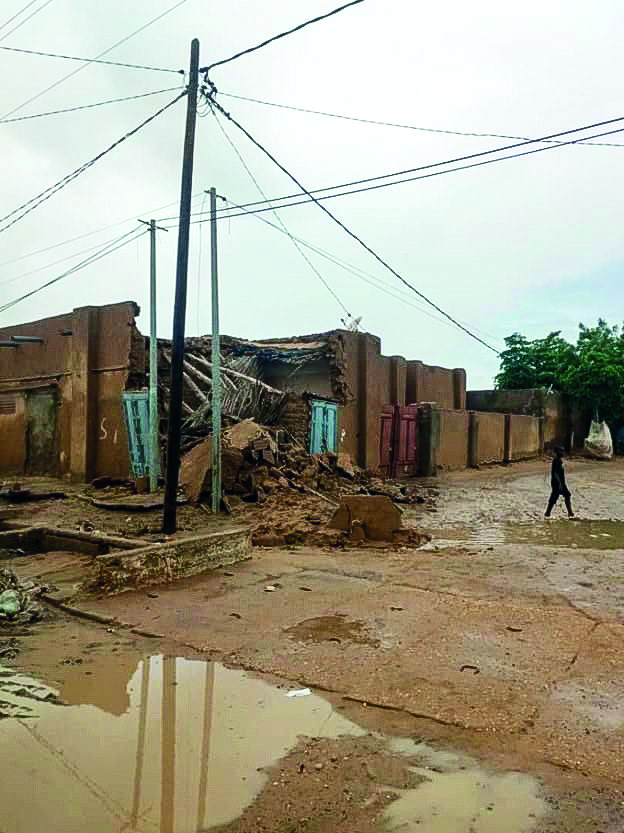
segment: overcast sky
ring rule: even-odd
[[[416,3],[411,0],[369,0],[211,73],[219,91],[312,109],[434,129],[537,137],[624,115],[620,92],[624,66],[622,1],[532,0],[513,6],[492,0]],[[574,339],[579,320],[589,324],[601,315],[616,324],[623,318],[621,273],[624,256],[624,147],[571,146],[326,202],[328,207],[417,288],[498,349],[513,330],[535,338],[557,328]],[[185,108],[184,99],[0,236],[0,303],[7,302],[57,275],[87,255],[81,253],[131,231],[138,218],[166,218],[177,214]],[[217,100],[310,189],[434,163],[508,144],[504,139],[452,135],[364,124],[264,106],[223,96]],[[489,387],[498,364],[496,355],[440,319],[322,213],[311,204],[279,212],[290,232],[367,273],[366,281],[313,253],[309,257],[353,316],[362,316],[362,328],[381,336],[383,352],[467,370],[469,388]],[[281,336],[328,330],[339,326],[344,312],[287,237],[251,216],[219,223],[221,331],[247,338]],[[7,214],[108,146],[172,98],[170,93],[83,111],[2,124],[1,215]],[[340,4],[325,0],[190,0],[109,54],[106,59],[187,69],[191,38],[201,39],[201,65],[219,60]],[[21,19],[0,30],[0,45],[93,57],[174,4],[172,0],[54,0],[14,33],[6,36]],[[149,243],[146,236],[1,314],[0,327],[64,312],[76,307],[136,299],[142,310],[139,327],[149,330]],[[92,64],[17,112],[14,117],[183,85],[180,75]],[[207,209],[201,192],[212,186],[235,203],[262,198],[211,114],[198,120],[193,210]],[[4,82],[0,91],[0,117],[82,64],[0,51]],[[187,334],[211,331],[209,225],[192,226]],[[158,316],[161,336],[171,334],[177,233],[174,228],[158,237]],[[294,193],[293,184],[233,127],[225,128],[267,196]],[[2,0],[0,25],[25,5],[25,0]],[[38,254],[32,252],[98,230],[95,234]],[[624,144],[624,132],[601,140]]]

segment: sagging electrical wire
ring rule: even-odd
[[[14,47],[0,46],[0,50],[37,56],[76,61],[84,63],[91,63],[128,68],[179,74],[184,75],[185,69],[176,69],[166,68],[123,62],[119,62],[94,58],[79,57],[56,53],[46,52]]]
[[[200,69],[200,73],[205,73],[216,67],[224,65],[233,61],[241,57],[257,51],[276,41],[293,34],[311,25],[327,19],[351,7],[364,2],[364,0],[351,0],[351,1],[327,13],[308,20],[290,29],[273,36],[258,44],[243,50],[225,59],[220,60]]]
[[[624,122],[623,116],[579,127],[516,143],[420,166],[313,190],[309,193],[315,195],[330,191],[357,186],[442,167],[460,162],[479,158],[530,145],[542,143],[554,138],[579,133],[600,127]],[[624,127],[589,136],[545,146],[522,153],[516,153],[490,159],[480,163],[462,166],[423,176],[406,178],[389,184],[400,184],[443,174],[482,166],[488,164],[580,143],[588,138],[597,138],[607,135],[623,132]],[[225,116],[230,116],[216,101],[215,96],[218,91],[210,81],[202,90]],[[300,192],[270,199],[277,209],[276,203],[301,197]],[[244,204],[245,208],[263,205],[268,201],[255,201]],[[364,188],[344,193],[358,193],[384,186],[374,186],[370,188]],[[166,219],[177,219],[174,217]]]
[[[327,216],[342,229],[407,287],[443,316],[449,320],[473,339],[498,355],[499,351],[462,324],[408,281],[372,248],[305,188],[298,179],[279,162],[274,155],[259,142],[238,122],[217,103],[213,98],[211,103],[230,121],[287,176],[313,201],[318,205]]]
[[[23,19],[13,28],[9,31],[5,33],[0,37],[0,41],[3,41],[20,28],[32,18],[53,2],[53,0],[48,0],[36,9],[29,15]],[[4,24],[0,28],[6,27],[10,22],[14,20],[34,3],[30,2]]]
[[[268,101],[251,97],[227,93],[219,89],[219,95],[234,99],[297,112],[322,116],[376,126],[382,126],[422,132],[455,136],[485,138],[496,138],[529,141],[540,141],[558,143],[556,139],[549,139],[537,140],[522,136],[484,132],[464,131],[426,127],[352,116]],[[582,142],[578,144],[591,146],[606,147],[624,147],[622,143]]]
[[[87,104],[40,113],[0,120],[0,124],[12,123],[50,116],[91,109],[112,104],[125,102],[176,91],[180,87],[172,87],[139,94]]]
[[[374,275],[356,266],[297,236],[292,235],[299,244],[322,257],[335,265],[382,292],[414,309],[434,321],[455,330],[457,328],[447,320],[432,313],[422,304],[415,302],[409,298],[407,293],[398,288],[394,289],[386,282]],[[279,232],[291,236],[290,233],[286,232],[278,225],[252,211],[245,211],[242,205],[229,201],[235,209],[241,209],[246,213]],[[483,332],[473,325],[463,323],[477,332]],[[484,332],[489,337],[499,340],[499,336]]]
[[[188,2],[188,0],[178,0],[178,1],[154,17],[95,56],[95,60],[99,60],[114,49],[122,45],[178,8]],[[63,83],[88,67],[92,65],[92,59],[51,84],[10,110],[0,116],[0,120],[7,118],[25,107],[45,94]]]
[[[1,306],[0,307],[0,313],[4,312],[52,285],[98,261],[104,257],[133,242],[144,234],[148,233],[149,230],[141,227],[139,229],[135,228],[105,245],[99,251],[75,265],[68,270],[17,298]]]
[[[282,220],[278,213],[274,211],[274,215],[281,227],[284,233],[288,236],[292,243],[314,273],[341,308],[349,321],[354,321],[353,316],[335,291],[302,249],[297,240],[290,232]],[[255,176],[246,163],[242,155],[233,141],[221,123],[217,113],[215,113],[215,120],[227,142],[228,142],[238,158],[241,164],[259,192],[266,201],[267,197]],[[343,319],[342,323],[346,323]]]
[[[125,134],[103,151],[37,195],[10,212],[0,219],[0,224],[13,217],[11,221],[0,227],[0,233],[5,231],[43,203],[91,167],[97,162],[128,139],[134,135],[171,107],[187,94],[185,90],[134,128]]]

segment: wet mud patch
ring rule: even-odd
[[[603,550],[624,549],[624,522],[616,520],[569,519],[553,517],[554,518],[528,521],[506,521],[498,523],[481,522],[472,527],[461,525],[450,526],[433,530],[433,541],[425,549],[432,549],[451,543],[464,542],[484,546],[524,544],[537,545],[567,549],[584,549]]]
[[[398,799],[402,791],[414,789],[427,778],[412,771],[406,759],[390,751],[379,738],[369,736],[360,738],[343,737],[336,739],[302,739],[294,749],[268,772],[268,785],[236,822],[207,829],[212,833],[265,833],[270,830],[281,833],[377,833],[379,826],[377,819],[386,807]]]
[[[303,642],[310,642],[318,644],[325,642],[341,643],[346,642],[369,645],[373,647],[380,647],[380,640],[373,636],[369,627],[363,622],[359,620],[351,620],[341,614],[333,614],[306,619],[283,631],[292,639]]]

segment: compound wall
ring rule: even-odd
[[[33,336],[41,340],[0,349],[0,472],[70,476],[77,480],[88,480],[100,475],[127,476],[129,472],[128,445],[120,398],[132,374],[142,377],[144,373],[144,346],[135,324],[139,309],[132,301],[103,307],[83,307],[64,315],[1,329],[0,341],[10,344],[15,336]]]

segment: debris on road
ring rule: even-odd
[[[8,639],[0,640],[0,659],[15,659],[20,652],[20,642],[14,637]]]
[[[343,497],[338,508],[331,519],[329,527],[346,532],[357,540],[367,539],[393,542],[394,533],[401,528],[401,513],[388,496],[370,495],[355,495]]]
[[[64,499],[66,498],[66,494],[60,491],[54,492],[36,492],[29,489],[23,488],[18,484],[14,485],[0,490],[0,499],[13,503],[18,503]]]
[[[13,571],[3,568],[0,572],[0,626],[23,625],[41,619],[43,614],[41,606],[33,600],[41,595],[48,589],[44,586],[38,585],[31,581],[21,583]]]

